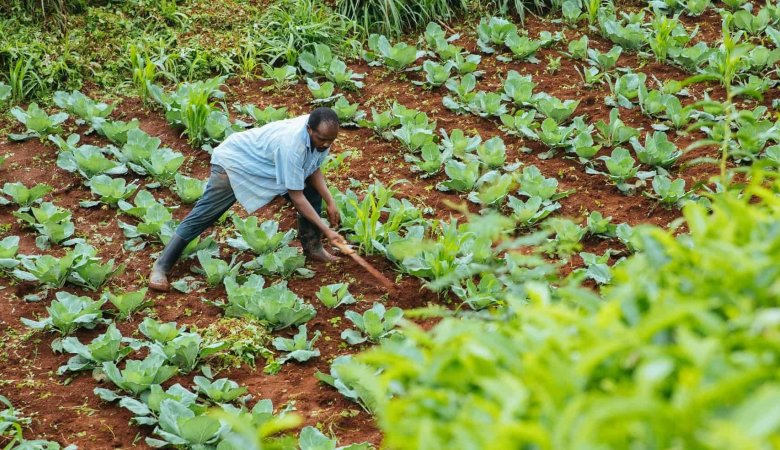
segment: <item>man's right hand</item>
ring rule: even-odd
[[[342,245],[346,245],[346,240],[338,233],[330,229],[328,229],[323,235],[328,239],[331,244],[335,246]]]

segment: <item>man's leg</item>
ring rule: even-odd
[[[161,255],[155,263],[149,278],[149,287],[155,290],[168,291],[170,286],[167,280],[167,274],[178,259],[185,247],[224,214],[235,203],[235,197],[229,182],[228,176],[224,169],[216,165],[212,165],[210,177],[203,195],[197,202],[191,211],[177,228]]]
[[[311,223],[299,213],[297,214],[299,237],[304,253],[307,257],[326,262],[336,261],[337,259],[323,248],[321,240],[322,233],[317,225]],[[318,215],[321,214],[322,206],[322,198],[318,192],[310,185],[306,184],[303,191],[305,197],[316,211]],[[289,195],[285,194],[285,196],[289,201]]]

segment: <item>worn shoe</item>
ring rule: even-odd
[[[154,264],[151,272],[149,276],[148,287],[153,290],[164,292],[170,291],[170,285],[167,279],[167,274],[178,259],[189,241],[186,241],[174,233],[171,239],[165,247],[162,253],[158,259]]]

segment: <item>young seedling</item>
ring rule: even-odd
[[[343,305],[356,303],[357,301],[348,290],[349,286],[348,283],[336,283],[334,284],[326,285],[322,286],[316,294],[317,298],[327,307],[332,309]]]
[[[244,220],[234,215],[233,223],[239,235],[234,238],[228,238],[227,242],[231,246],[240,250],[251,250],[258,255],[262,255],[267,254],[287,245],[291,241],[295,235],[295,230],[289,230],[286,232],[279,232],[279,223],[272,220],[266,220],[258,225],[258,218],[253,215]]]
[[[284,89],[298,83],[296,67],[287,65],[279,67],[274,67],[266,64],[264,67],[265,80],[271,81],[271,85],[262,89],[266,91]]]
[[[27,128],[25,132],[21,134],[12,133],[8,135],[9,139],[16,141],[22,141],[34,138],[44,139],[49,135],[62,133],[61,125],[69,117],[67,113],[61,112],[50,116],[35,103],[31,103],[26,111],[16,105],[9,113]]]
[[[424,51],[419,50],[415,47],[402,42],[391,45],[387,38],[382,35],[373,34],[369,36],[367,44],[370,51],[364,55],[369,61],[369,65],[384,65],[389,69],[396,72],[408,70],[415,70],[416,68],[410,66],[419,58],[425,55]]]
[[[202,180],[177,173],[174,176],[174,185],[172,189],[184,203],[189,204],[196,202],[203,194],[207,184],[207,180]]]
[[[316,315],[316,311],[313,306],[303,302],[297,295],[288,289],[285,281],[264,288],[264,279],[257,275],[251,275],[243,284],[239,284],[234,277],[227,277],[224,281],[227,294],[227,303],[214,303],[220,307],[225,308],[225,314],[230,317],[247,317],[267,321],[272,328],[280,329],[305,323]]]
[[[306,325],[300,325],[296,334],[290,339],[281,337],[277,337],[273,339],[272,343],[275,349],[286,353],[276,360],[280,365],[290,360],[294,360],[300,362],[305,362],[313,358],[320,356],[320,351],[314,347],[315,342],[321,337],[320,331],[316,331],[311,339],[308,339]]]
[[[0,197],[0,205],[6,205],[13,203],[19,206],[18,211],[27,211],[32,206],[36,204],[40,204],[45,195],[52,191],[52,187],[46,184],[37,184],[28,189],[22,182],[15,182],[11,183],[5,183],[0,193],[4,194],[10,198]]]
[[[154,304],[153,300],[146,298],[147,288],[143,288],[137,291],[129,291],[121,293],[113,293],[106,291],[103,295],[117,310],[116,316],[117,320],[126,320],[137,312]]]
[[[618,147],[613,150],[611,155],[597,158],[604,161],[608,172],[602,172],[590,167],[586,168],[586,173],[591,174],[600,174],[606,176],[622,192],[630,196],[637,187],[644,185],[644,180],[656,174],[652,171],[646,172],[644,171],[640,172],[635,160],[630,154],[629,151],[621,147]],[[636,177],[638,180],[634,183],[629,183],[629,180]]]
[[[98,197],[98,200],[90,200],[82,201],[78,204],[83,207],[88,208],[104,204],[113,207],[117,207],[118,202],[125,200],[131,196],[138,189],[138,185],[134,182],[129,184],[122,178],[112,178],[106,175],[101,174],[93,177],[89,180],[89,185],[93,196]]]
[[[524,228],[530,228],[544,219],[562,206],[557,202],[550,202],[545,200],[538,196],[532,196],[524,201],[513,196],[508,196],[508,205],[512,212],[512,218],[520,226]]]
[[[65,365],[60,366],[57,371],[58,376],[70,372],[75,372],[87,370],[101,369],[104,362],[118,363],[130,353],[140,348],[137,340],[130,338],[124,338],[114,323],[110,323],[105,333],[94,338],[89,344],[82,344],[77,337],[67,337],[62,340],[62,351],[74,354]]]
[[[379,303],[375,303],[372,308],[368,310],[361,315],[353,311],[347,311],[344,316],[350,320],[357,329],[348,329],[343,332],[341,337],[351,345],[356,345],[368,341],[375,342],[394,333],[394,329],[403,317],[403,310],[397,307],[386,310],[383,304]]]
[[[88,297],[74,295],[64,291],[56,292],[56,299],[46,308],[49,316],[37,321],[24,318],[20,319],[23,324],[35,330],[43,330],[56,331],[62,336],[66,336],[81,328],[92,329],[101,324],[109,323],[110,319],[103,319],[101,306],[107,301],[103,299],[94,301]],[[52,348],[56,351],[61,348],[61,340],[57,339],[52,344]]]
[[[251,394],[247,396],[248,388],[240,386],[236,382],[227,378],[223,378],[212,381],[205,377],[201,376],[195,376],[193,380],[198,393],[204,396],[214,405],[221,405],[237,401],[243,404],[251,398]]]
[[[75,122],[79,125],[86,123],[94,124],[104,122],[113,110],[115,105],[111,105],[101,102],[96,102],[79,91],[74,90],[70,93],[62,91],[55,92],[53,99],[57,106],[81,118]]]

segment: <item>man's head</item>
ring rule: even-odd
[[[336,138],[339,131],[339,121],[338,117],[334,111],[327,107],[320,107],[315,109],[310,113],[307,125],[307,131],[311,139],[312,145],[317,151],[323,152],[328,149]]]

